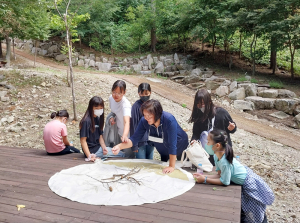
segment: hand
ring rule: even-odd
[[[121,141],[127,143],[129,140],[127,136],[122,136],[121,139]]]
[[[73,144],[71,143],[69,143],[69,146],[73,146]]]
[[[196,141],[197,140],[192,140],[190,144],[193,145]]]
[[[113,147],[112,150],[113,154],[116,155],[120,152],[120,148],[119,145],[117,145]]]
[[[137,153],[139,151],[137,150],[133,151],[133,152]]]
[[[103,149],[103,155],[107,155],[108,151],[106,147],[104,148]]]
[[[175,168],[173,167],[168,166],[169,167],[165,167],[163,170],[163,172],[164,174],[171,173],[173,172]]]
[[[110,122],[112,126],[113,125],[116,123],[114,118],[112,118],[114,117],[110,118]]]
[[[231,131],[235,128],[235,124],[229,121],[229,123],[228,130]]]
[[[194,173],[193,176],[196,180],[197,183],[204,183],[205,179],[205,176],[202,175],[198,173]]]
[[[90,161],[95,162],[97,158],[96,157],[92,157],[91,156]]]

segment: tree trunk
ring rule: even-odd
[[[226,65],[227,59],[227,40],[224,39],[224,52],[225,50],[224,62]]]
[[[4,58],[3,57],[2,44],[2,42],[1,44],[2,39],[0,39],[0,58]]]
[[[37,40],[35,40],[35,46],[34,59],[34,68],[36,66],[36,62],[37,48]]]
[[[256,69],[255,65],[256,61],[255,58],[256,60],[255,56],[256,42],[256,33],[255,35],[254,33],[253,38],[251,45],[251,49],[252,65],[252,74],[254,77],[255,73],[255,69]]]
[[[74,116],[74,120],[76,121],[78,120],[77,116],[75,100],[77,99],[75,99],[74,82],[73,74],[72,61],[72,50],[70,46],[70,41],[69,30],[67,22],[67,19],[65,15],[65,18],[66,31],[67,39],[68,50],[69,58],[69,65],[70,75],[72,91],[73,107]]]
[[[215,47],[216,41],[216,35],[214,33],[213,40],[213,58],[214,56]]]
[[[9,67],[10,65],[11,50],[11,43],[9,38],[7,35],[6,40],[6,63],[7,61],[6,66]]]
[[[242,47],[242,33],[240,33],[240,39],[239,52],[239,59],[241,59],[242,54],[241,56],[242,52],[242,49],[241,51]]]
[[[79,40],[80,48],[82,43],[81,37],[79,34]]]
[[[294,77],[294,68],[293,64],[294,60],[294,55],[291,55],[291,78],[293,81]]]
[[[151,52],[155,53],[156,51],[156,45],[157,41],[156,36],[156,31],[155,27],[152,27],[151,30]]]
[[[13,37],[13,54],[14,60],[16,60],[15,49],[15,39]]]
[[[270,62],[270,69],[272,69],[272,74],[275,74],[275,72],[277,69],[277,45],[276,47],[277,43],[276,38],[272,37],[271,40],[271,47]]]

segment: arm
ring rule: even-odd
[[[130,128],[130,116],[125,116],[123,117],[124,121],[124,127],[123,134],[121,138],[122,142],[127,142],[128,140],[128,135]]]
[[[125,142],[121,143],[113,147],[112,150],[113,154],[116,155],[120,152],[119,151],[124,149],[132,147],[132,145],[133,145],[131,140],[129,138],[127,142]]]
[[[197,125],[194,121],[193,126],[193,132],[192,136],[191,141],[196,140],[198,140],[200,137],[201,132],[200,131],[199,126],[201,125]]]
[[[81,146],[85,155],[87,156],[85,157],[89,157],[91,153],[90,152],[86,141],[87,137],[81,137],[80,140]],[[91,156],[91,161],[95,161],[96,158],[92,157]]]
[[[107,155],[108,151],[105,144],[103,137],[103,135],[100,135],[99,141],[101,148],[102,146],[103,151],[103,155]]]
[[[208,176],[195,173],[196,174],[193,174],[194,177],[197,183],[204,183],[205,181],[205,177],[206,179],[206,183],[208,183],[216,185],[225,185],[221,182],[220,177],[220,175],[210,175]]]
[[[72,145],[68,140],[67,136],[62,136],[63,142],[66,146],[72,146]]]
[[[236,132],[237,128],[236,124],[232,119],[229,113],[224,109],[224,127],[225,127],[227,132],[232,133]]]

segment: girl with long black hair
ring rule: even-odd
[[[211,96],[206,89],[199,89],[195,95],[194,104],[191,116],[189,120],[190,123],[194,123],[193,126],[193,132],[192,136],[191,141],[198,140],[200,141],[203,147],[210,155],[210,162],[214,165],[213,155],[213,151],[207,147],[207,136],[209,132],[215,128],[220,129],[226,131],[228,138],[228,142],[231,147],[232,143],[230,138],[230,134],[235,132],[238,129],[235,123],[232,119],[230,115],[224,108],[215,106],[212,101]]]
[[[97,96],[90,99],[89,104],[84,116],[80,122],[79,126],[80,130],[80,140],[82,148],[84,153],[87,158],[86,161],[94,161],[97,157],[101,158],[106,155],[114,156],[111,151],[112,148],[106,147],[103,137],[104,117],[104,102],[102,98]],[[119,155],[115,155],[123,157],[122,151]]]
[[[265,214],[266,209],[266,205],[271,205],[274,200],[274,194],[267,184],[256,174],[249,168],[240,164],[234,157],[234,154],[232,148],[228,142],[228,137],[226,131],[215,129],[208,134],[207,145],[211,148],[214,153],[214,159],[216,167],[217,175],[202,175],[198,173],[193,174],[197,183],[208,183],[218,185],[228,185],[232,182],[236,184],[242,185],[241,216],[241,222],[246,223],[267,223],[267,218]]]

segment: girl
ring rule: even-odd
[[[151,92],[151,88],[149,84],[147,83],[141,83],[138,87],[138,93],[140,97],[140,99],[135,102],[132,107],[131,113],[130,130],[130,135],[133,135],[135,131],[137,128],[139,122],[143,115],[140,109],[143,103],[149,100],[150,98]],[[132,151],[136,152],[136,158],[141,159],[153,159],[153,155],[154,147],[148,143],[148,132],[146,132],[140,142],[138,142],[138,145],[132,147]]]
[[[112,151],[111,153],[111,148],[107,147],[106,146],[102,136],[103,132],[104,120],[104,102],[101,97],[94,96],[94,97],[90,99],[89,104],[84,116],[80,122],[79,126],[80,130],[80,140],[82,148],[84,153],[87,158],[86,161],[95,161],[97,157],[101,158],[105,155],[113,156]],[[115,155],[119,157],[123,157],[122,153]]]
[[[131,105],[130,103],[124,95],[125,95],[126,91],[126,84],[123,80],[118,80],[113,84],[112,89],[112,94],[109,98],[109,102],[110,106],[112,112],[116,115],[115,118],[111,118],[110,121],[111,125],[117,124],[119,139],[115,139],[115,144],[121,140],[121,142],[128,142],[129,133],[130,129]],[[126,150],[124,150],[126,159],[127,158],[134,158],[134,155],[135,156],[133,152],[130,148]]]
[[[46,124],[46,125],[43,132],[43,137],[46,150],[48,155],[62,155],[72,153],[80,153],[80,151],[74,147],[73,146],[68,140],[67,135],[67,130],[66,125],[65,125],[69,117],[68,111],[64,110],[59,110],[61,111],[53,112],[51,115],[51,119],[55,118],[54,119],[54,120]]]
[[[142,117],[135,132],[126,143],[121,143],[115,146],[112,150],[115,155],[121,150],[135,146],[141,141],[146,133],[148,133],[148,141],[152,142],[161,156],[161,161],[165,162],[169,160],[169,166],[163,169],[163,173],[169,173],[173,172],[175,168],[176,157],[180,161],[183,150],[187,149],[188,143],[188,137],[186,133],[182,129],[177,122],[174,116],[167,112],[163,111],[162,107],[159,101],[151,99],[142,104],[141,109],[144,117]]]
[[[202,175],[198,173],[193,174],[198,184],[199,183],[207,183],[219,185],[229,185],[231,181],[236,184],[242,185],[242,201],[241,199],[242,209],[241,222],[250,223],[258,223],[267,222],[267,218],[265,214],[266,209],[266,205],[271,205],[274,200],[274,194],[267,184],[256,174],[249,168],[240,164],[234,157],[232,147],[228,143],[228,137],[225,131],[215,129],[209,133],[207,145],[214,151],[214,158],[218,175]]]
[[[235,123],[232,119],[228,112],[224,109],[220,107],[216,107],[213,103],[211,99],[211,95],[209,93],[206,89],[201,89],[196,92],[194,104],[191,116],[189,120],[190,123],[193,122],[193,127],[192,144],[194,140],[199,140],[207,152],[211,155],[210,160],[214,166],[213,151],[207,147],[206,148],[207,138],[208,132],[215,128],[220,129],[226,131],[228,138],[228,142],[231,147],[232,143],[230,137],[230,133],[234,133],[237,128]]]

